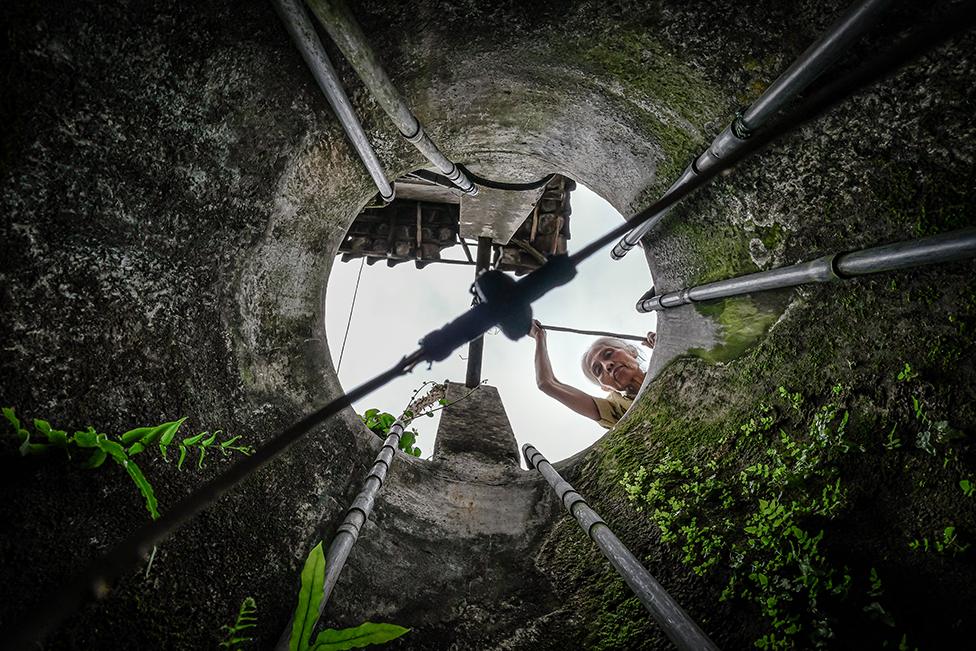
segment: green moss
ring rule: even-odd
[[[252,387],[255,382],[255,377],[252,368],[249,366],[241,366],[241,377],[246,387]]]
[[[782,241],[784,233],[782,227],[779,223],[775,223],[768,227],[756,227],[756,231],[757,235],[764,245],[767,250],[772,251],[778,247]]]
[[[647,638],[648,625],[646,612],[637,598],[630,595],[630,591],[620,578],[615,576],[603,583],[604,589],[599,598],[599,609],[588,636],[586,648],[596,651],[614,651],[618,649],[638,649]]]
[[[879,211],[895,223],[911,225],[911,236],[921,237],[966,227],[976,223],[972,208],[976,203],[976,172],[970,171],[970,178],[960,184],[956,177],[950,177],[936,170],[927,170],[925,183],[920,181],[918,168],[911,163],[895,160],[877,160],[879,173],[871,178],[870,187]]]
[[[608,35],[599,43],[576,43],[578,59],[591,68],[594,76],[619,84],[630,109],[640,125],[660,144],[666,156],[659,166],[657,177],[660,191],[675,180],[684,168],[705,144],[704,126],[719,117],[725,109],[725,103],[718,92],[696,72],[672,55],[667,49],[644,32],[618,30]],[[654,114],[641,104],[646,102],[662,108]]]
[[[747,78],[738,91],[736,97],[739,106],[746,107],[755,102],[768,87],[770,81],[779,75],[782,71],[782,65],[777,56],[766,55],[761,62],[751,57],[746,57],[742,63],[742,70],[747,73]]]
[[[763,335],[779,316],[779,311],[759,306],[750,296],[733,297],[707,304],[695,304],[695,308],[702,314],[711,318],[721,327],[720,333],[721,343],[710,349],[695,348],[690,350],[691,354],[711,362],[725,362],[739,357]]]
[[[976,475],[967,438],[941,443],[931,434],[936,456],[917,447],[918,434],[927,426],[914,415],[912,396],[918,396],[931,423],[948,420],[952,428],[965,431],[976,425],[972,402],[972,338],[976,283],[958,272],[920,277],[916,274],[898,275],[895,290],[887,277],[814,288],[767,336],[763,313],[779,314],[744,298],[700,306],[709,316],[759,337],[734,362],[716,367],[690,356],[675,361],[663,371],[625,421],[607,435],[582,465],[574,483],[639,557],[655,556],[653,573],[667,586],[687,586],[691,568],[675,569],[686,544],[661,543],[657,532],[647,533],[651,512],[620,507],[627,494],[619,482],[642,466],[652,468],[668,455],[690,468],[714,461],[729,478],[747,466],[768,462],[769,449],[780,445],[779,430],[808,443],[820,434],[810,421],[821,404],[843,405],[832,424],[835,429],[844,410],[850,413],[844,444],[836,442],[824,449],[838,460],[830,463],[850,503],[837,511],[838,517],[804,516],[802,528],[809,536],[824,531],[821,567],[839,587],[852,577],[849,593],[826,593],[817,605],[830,615],[838,639],[865,640],[864,648],[877,648],[891,629],[872,614],[871,601],[879,601],[893,620],[914,639],[932,639],[931,635],[911,628],[913,606],[898,595],[912,583],[902,577],[920,575],[941,582],[966,573],[972,556],[936,556],[908,548],[909,542],[954,527],[962,544],[976,543],[974,511],[961,512],[959,481]],[[584,569],[591,560],[582,547],[575,550],[576,604],[592,629],[585,648],[641,648],[647,617],[628,602],[629,592],[618,594],[603,570]],[[734,567],[723,561],[708,569],[691,603],[722,614],[727,607],[752,622],[736,632],[736,645],[744,647],[767,632],[749,626],[764,621],[756,606],[736,593],[725,603],[718,601]],[[782,503],[789,506],[802,489],[819,499],[821,486],[798,481],[783,488]],[[872,567],[893,590],[879,598],[867,594]],[[914,309],[935,286],[944,302],[921,316]],[[955,350],[943,362],[928,364],[928,343],[938,337],[940,350]],[[907,359],[921,375],[910,383],[895,379]],[[770,413],[773,419],[762,430],[745,433],[739,427]],[[733,532],[742,532],[748,513],[730,509]],[[946,602],[932,598],[926,617],[951,609]],[[781,385],[802,394],[802,400],[784,399],[776,389]],[[710,532],[714,523],[700,518],[688,532]],[[887,437],[893,426],[901,447],[892,450]],[[739,582],[754,588],[751,577],[740,568]]]
[[[695,261],[695,266],[687,269],[686,285],[692,286],[729,278],[759,270],[749,256],[749,237],[733,224],[724,224],[703,226],[677,217],[668,220],[665,225],[667,236],[681,238],[689,249],[687,259]]]

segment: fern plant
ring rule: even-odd
[[[343,629],[324,629],[312,642],[312,636],[319,619],[319,610],[324,594],[324,583],[326,564],[321,541],[310,552],[305,562],[301,575],[301,583],[289,641],[289,651],[341,651],[386,643],[406,633],[410,630],[394,624],[366,622],[355,627]]]
[[[109,457],[126,470],[145,500],[146,508],[153,520],[159,517],[158,504],[153,488],[133,458],[152,446],[157,446],[164,461],[168,462],[167,449],[174,441],[186,417],[154,426],[140,427],[127,431],[115,440],[89,425],[86,430],[77,431],[70,435],[65,431],[54,428],[47,420],[33,419],[33,433],[22,425],[13,408],[5,407],[1,411],[21,440],[19,451],[22,456],[44,454],[55,449],[62,449],[70,460],[74,451],[82,451],[88,456],[80,467],[90,469],[101,467]],[[179,440],[175,443],[181,452],[177,466],[180,470],[190,449],[199,451],[198,468],[203,468],[203,462],[208,450],[217,449],[225,456],[235,452],[248,455],[253,452],[253,447],[237,444],[241,436],[232,437],[222,442],[218,441],[219,430],[212,434],[205,432]]]
[[[225,637],[219,644],[219,648],[240,651],[240,645],[253,641],[253,637],[249,637],[249,630],[257,626],[257,607],[254,599],[249,596],[242,601],[235,623],[231,626],[225,625],[221,628],[226,632]]]

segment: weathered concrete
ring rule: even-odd
[[[496,388],[484,384],[469,390],[464,384],[448,382],[446,398],[452,404],[444,409],[438,428],[433,455],[435,460],[456,463],[461,466],[472,468],[479,465],[519,465],[519,452],[515,437]]]
[[[448,383],[447,400],[463,399],[444,410],[432,461],[424,462],[400,453],[375,507],[374,517],[364,529],[326,613],[330,621],[353,626],[362,621],[395,621],[414,630],[401,644],[410,648],[492,648],[509,645],[547,648],[571,637],[559,620],[572,619],[573,613],[562,611],[548,578],[536,569],[533,555],[559,508],[543,480],[519,467],[516,442],[495,388],[481,385],[469,395],[463,384]]]
[[[5,92],[1,98],[0,207],[3,231],[0,396],[24,415],[79,429],[90,423],[109,433],[188,414],[194,430],[224,428],[254,445],[339,391],[323,332],[324,291],[338,241],[373,189],[268,4],[259,1],[166,6],[120,2],[3,3]],[[363,3],[355,9],[398,85],[443,150],[486,177],[527,181],[557,170],[597,191],[626,214],[655,198],[700,147],[817,35],[844,3],[765,1],[731,11],[720,2],[572,3],[542,11],[530,3]],[[976,427],[971,266],[864,281],[847,290],[814,289],[661,318],[655,383],[620,429],[563,471],[722,647],[743,648],[755,641],[759,617],[754,605],[717,601],[723,577],[697,578],[622,493],[622,472],[674,453],[729,456],[722,438],[782,382],[818,397],[838,382],[856,388],[864,446],[919,394],[932,414],[967,432]],[[417,628],[400,646],[419,648],[663,648],[664,643],[536,479],[510,464],[465,477],[446,455],[429,463],[401,456],[335,594],[329,624],[382,619]],[[649,258],[661,290],[846,248],[973,222],[973,45],[971,36],[918,62],[740,169],[674,212],[654,238]],[[103,603],[87,607],[50,638],[50,648],[197,648],[212,646],[246,594],[259,601],[258,647],[274,640],[287,621],[303,556],[318,539],[328,538],[354,494],[379,441],[346,412],[162,544],[148,581],[134,571]],[[972,510],[958,510],[960,476],[925,486],[943,462],[911,454],[897,460],[871,458],[846,472],[858,510],[827,545],[864,578],[875,564],[891,579],[886,603],[913,644],[948,646],[952,635],[973,636],[968,605],[953,600],[974,577],[969,557],[909,557],[905,536],[954,522],[965,536],[976,534]],[[19,459],[7,438],[2,458],[4,538],[0,628],[6,629],[83,562],[120,540],[147,518],[134,489],[117,467],[87,472],[59,459]],[[337,57],[341,74],[373,145],[392,176],[422,165]],[[214,457],[203,471],[183,471],[150,456],[143,464],[164,509],[232,460]],[[905,7],[845,61],[848,66],[940,7]],[[892,379],[907,359],[925,372],[924,385],[910,389]],[[861,631],[859,602],[840,631]],[[963,448],[958,473],[972,471],[971,454]],[[885,483],[865,469],[884,468]]]

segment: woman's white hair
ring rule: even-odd
[[[600,337],[593,342],[584,354],[581,361],[581,365],[583,373],[589,380],[598,385],[603,386],[598,378],[593,372],[590,357],[598,348],[607,347],[622,350],[632,356],[636,359],[643,360],[643,356],[638,348],[634,345],[618,338],[612,337]]]

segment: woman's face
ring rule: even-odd
[[[645,374],[641,369],[637,358],[625,350],[605,345],[601,345],[590,351],[587,360],[588,366],[604,388],[634,393],[638,390],[643,382]]]

